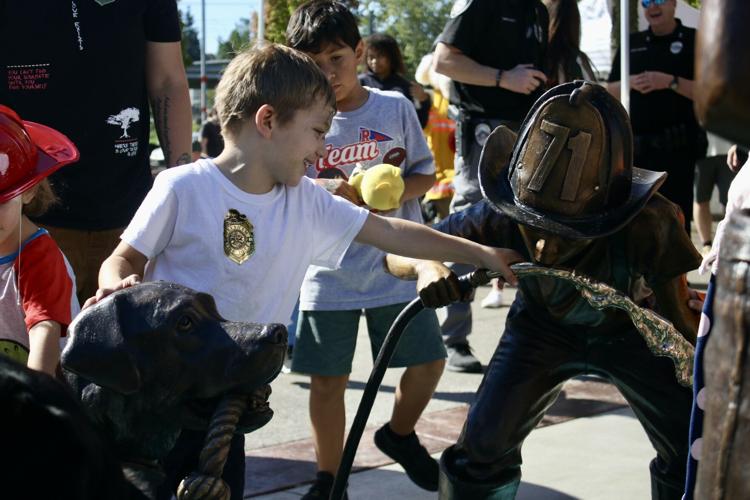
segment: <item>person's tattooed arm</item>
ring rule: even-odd
[[[192,114],[186,77],[181,55],[180,42],[165,43],[147,42],[146,57],[147,86],[157,134],[168,167],[191,162]]]

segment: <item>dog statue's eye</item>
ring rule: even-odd
[[[183,316],[178,320],[177,324],[177,328],[182,331],[186,331],[192,328],[193,324],[193,319],[188,316]]]

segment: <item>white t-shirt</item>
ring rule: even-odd
[[[123,240],[148,258],[144,279],[148,281],[163,280],[177,283],[213,295],[221,316],[233,321],[275,322],[288,325],[307,266],[312,263],[333,268],[337,267],[350,244],[365,222],[368,212],[339,197],[334,197],[306,177],[295,187],[278,185],[269,193],[257,195],[244,192],[227,179],[210,160],[200,160],[194,163],[166,170],[158,175],[153,186],[122,236]],[[247,217],[247,224],[227,219],[231,209]],[[238,250],[233,261],[225,251],[225,243]]]
[[[748,159],[734,178],[729,188],[726,209],[724,217],[717,226],[711,251],[704,258],[699,268],[699,273],[703,274],[710,269],[713,274],[717,274],[718,270],[720,247],[724,236],[727,223],[734,212],[750,208],[750,159]]]

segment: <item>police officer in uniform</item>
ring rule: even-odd
[[[698,124],[693,111],[693,86],[694,72],[695,30],[684,26],[675,16],[676,0],[642,0],[645,16],[649,24],[649,29],[630,35],[630,115],[634,136],[634,164],[639,167],[668,173],[668,178],[660,190],[663,195],[680,206],[685,217],[686,229],[689,233],[692,216],[693,185],[696,160],[705,156],[707,141],[705,133]],[[620,54],[618,50],[609,79],[608,90],[616,97],[620,98]]]
[[[459,115],[457,122],[454,188],[455,192],[451,205],[451,212],[462,210],[482,199],[477,179],[477,167],[484,140],[497,125],[504,124],[515,130],[534,102],[541,94],[546,77],[542,71],[548,36],[548,12],[540,0],[456,0],[447,23],[437,42],[435,53],[436,71],[450,77],[455,83],[458,99]],[[471,303],[449,305],[442,327],[449,353],[448,370],[481,373],[481,365],[471,352],[466,338],[471,329]],[[458,274],[469,272],[471,267],[457,265],[452,268]]]

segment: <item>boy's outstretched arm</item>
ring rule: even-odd
[[[426,226],[409,221],[393,218],[385,218],[370,213],[365,223],[355,239],[357,242],[375,246],[387,252],[418,259],[464,263],[501,272],[508,283],[515,285],[518,281],[508,265],[524,260],[522,256],[513,250],[490,247],[436,231]]]
[[[99,287],[95,296],[87,299],[82,308],[85,308],[95,303],[115,291],[132,286],[141,282],[148,258],[125,242],[121,241],[112,254],[103,262],[99,272],[98,281]]]

